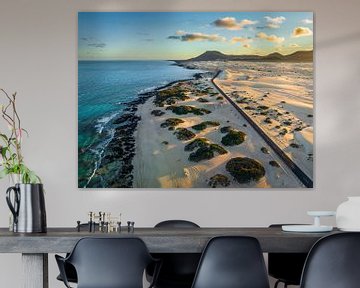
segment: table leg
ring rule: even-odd
[[[22,253],[22,262],[23,284],[22,288],[48,288],[48,254],[38,254]]]

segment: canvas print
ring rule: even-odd
[[[78,17],[78,187],[83,188],[306,188],[313,188],[313,117],[313,12],[164,12],[160,13],[116,12],[79,12]]]

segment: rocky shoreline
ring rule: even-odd
[[[134,167],[132,163],[135,153],[135,140],[134,133],[138,125],[138,122],[142,120],[136,113],[139,105],[144,103],[151,98],[156,95],[157,92],[178,83],[184,82],[202,77],[202,73],[195,73],[192,79],[189,79],[174,81],[148,92],[139,94],[137,99],[125,104],[127,106],[124,110],[124,114],[114,119],[112,123],[115,130],[114,135],[112,139],[107,146],[105,150],[100,165],[95,174],[101,178],[106,177],[107,188],[133,188],[133,173]]]

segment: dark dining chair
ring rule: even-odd
[[[347,233],[339,233],[324,237],[317,241],[310,251],[307,259],[305,265],[301,281],[300,288],[356,288],[360,287],[360,233],[358,232],[349,232]]]
[[[277,288],[280,283],[283,283],[284,287],[285,288],[289,285],[300,285],[301,277],[304,265],[308,253],[268,253],[268,274],[277,280],[275,283],[274,288]],[[273,224],[268,227],[271,228],[281,228],[282,225],[290,225],[288,224]]]
[[[67,281],[73,283],[77,283],[77,274],[75,269],[74,266],[69,263],[65,262],[64,265],[65,274],[67,278]],[[83,223],[80,225],[80,229],[89,229],[89,224],[87,223]],[[63,282],[63,280],[61,274],[60,274],[55,278],[58,280]],[[99,228],[99,224],[97,222],[95,225],[95,229],[97,229]],[[67,258],[69,255],[69,253],[67,253],[66,256]]]
[[[162,261],[162,266],[155,284],[155,288],[190,288],[192,284],[196,271],[201,255],[196,253],[158,253],[152,255]],[[174,229],[179,228],[200,228],[198,225],[190,221],[184,220],[167,220],[159,223],[155,225],[155,228],[161,229],[166,228]],[[148,280],[152,279],[153,275],[153,268],[151,265],[147,270],[147,278]]]
[[[160,267],[160,262],[152,258],[144,242],[138,238],[83,238],[78,241],[73,250],[68,257],[64,258],[58,255],[55,256],[60,272],[61,276],[66,287],[70,287],[65,270],[65,263],[69,263],[75,268],[77,275],[77,288],[92,288],[96,287],[107,288],[143,288],[143,274],[147,266],[152,263],[157,262],[158,264],[155,269],[154,275],[154,282]],[[153,288],[153,283],[149,286]]]
[[[202,255],[195,277],[192,288],[269,288],[267,273],[261,248],[257,239],[252,237],[242,236],[221,236],[210,239]]]

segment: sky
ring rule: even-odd
[[[180,60],[195,57],[209,50],[214,50],[227,54],[237,55],[250,54],[265,55],[276,52],[286,55],[301,50],[313,50],[313,12],[308,12],[78,12],[78,60]]]

